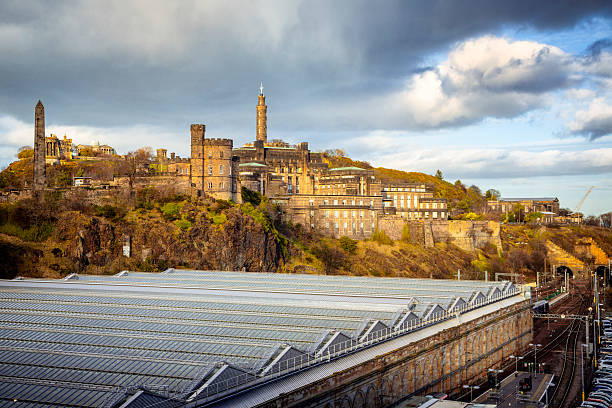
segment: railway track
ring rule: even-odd
[[[577,387],[574,387],[577,367],[577,357],[579,345],[579,339],[583,333],[583,326],[581,320],[573,320],[568,323],[562,322],[554,322],[553,331],[556,331],[554,338],[548,341],[540,350],[542,357],[542,361],[547,360],[554,360],[552,353],[562,350],[563,359],[560,373],[557,371],[556,385],[550,398],[550,407],[562,407],[571,406],[577,395],[571,391],[575,391]],[[574,295],[573,299],[560,305],[556,308],[555,313],[562,314],[585,314],[589,300],[585,294],[585,288],[580,285],[575,285]],[[559,323],[564,324],[564,327],[558,327]]]

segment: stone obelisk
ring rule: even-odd
[[[33,175],[34,173],[32,189],[35,192],[43,190],[46,186],[45,149],[45,122],[44,107],[40,100],[39,100],[35,108],[35,123],[34,146],[34,168]]]

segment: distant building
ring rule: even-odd
[[[491,212],[504,214],[513,211],[516,205],[518,204],[522,206],[525,213],[538,212],[542,213],[547,212],[554,213],[555,216],[559,214],[559,200],[555,197],[545,197],[543,198],[501,198],[487,201],[487,206]]]
[[[63,139],[59,139],[55,134],[51,134],[49,137],[45,137],[45,159],[47,164],[59,164],[61,160],[72,160],[73,156],[72,145],[72,139],[67,139],[66,135],[63,136]]]
[[[193,192],[199,196],[207,195],[214,198],[241,201],[240,190],[242,186],[271,198],[280,205],[286,220],[301,224],[306,228],[320,231],[327,235],[338,236],[344,235],[355,238],[368,238],[378,227],[378,222],[382,217],[399,215],[398,222],[447,220],[448,216],[446,199],[434,197],[433,189],[423,184],[411,183],[384,183],[375,177],[373,170],[354,167],[328,168],[322,153],[311,152],[306,141],[293,146],[276,138],[268,143],[265,97],[261,86],[257,107],[257,122],[256,140],[234,149],[232,139],[210,139],[205,137],[205,124],[191,124],[191,157],[189,165],[178,162],[174,165],[167,164],[167,170],[162,164],[167,162],[164,149],[158,149],[156,164],[160,169],[176,176],[189,176]]]
[[[114,148],[108,145],[101,145],[96,141],[90,145],[86,145],[80,144],[76,146],[78,156],[83,156],[87,157],[89,151],[95,154],[102,156],[112,156],[117,154]]]

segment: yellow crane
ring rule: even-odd
[[[589,189],[584,196],[580,201],[577,206],[575,212],[579,212],[586,199],[594,188],[596,187],[591,185]]]

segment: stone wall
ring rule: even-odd
[[[502,364],[511,362],[510,355],[521,355],[532,339],[532,321],[529,301],[524,301],[436,334],[360,364],[281,396],[259,407],[335,407],[374,408],[392,406],[414,394],[425,395],[432,392],[463,393],[462,384],[475,384],[486,380],[487,368],[500,368]]]
[[[438,221],[406,221],[402,217],[391,215],[386,215],[378,219],[378,229],[385,232],[391,239],[397,240],[402,239],[402,232],[406,226],[408,234],[407,235],[409,242],[426,246],[432,246],[437,242],[443,242],[455,245],[467,251],[473,251],[476,249],[482,248],[488,244],[492,244],[501,249],[500,228],[500,223],[492,221],[464,221],[460,220]]]

